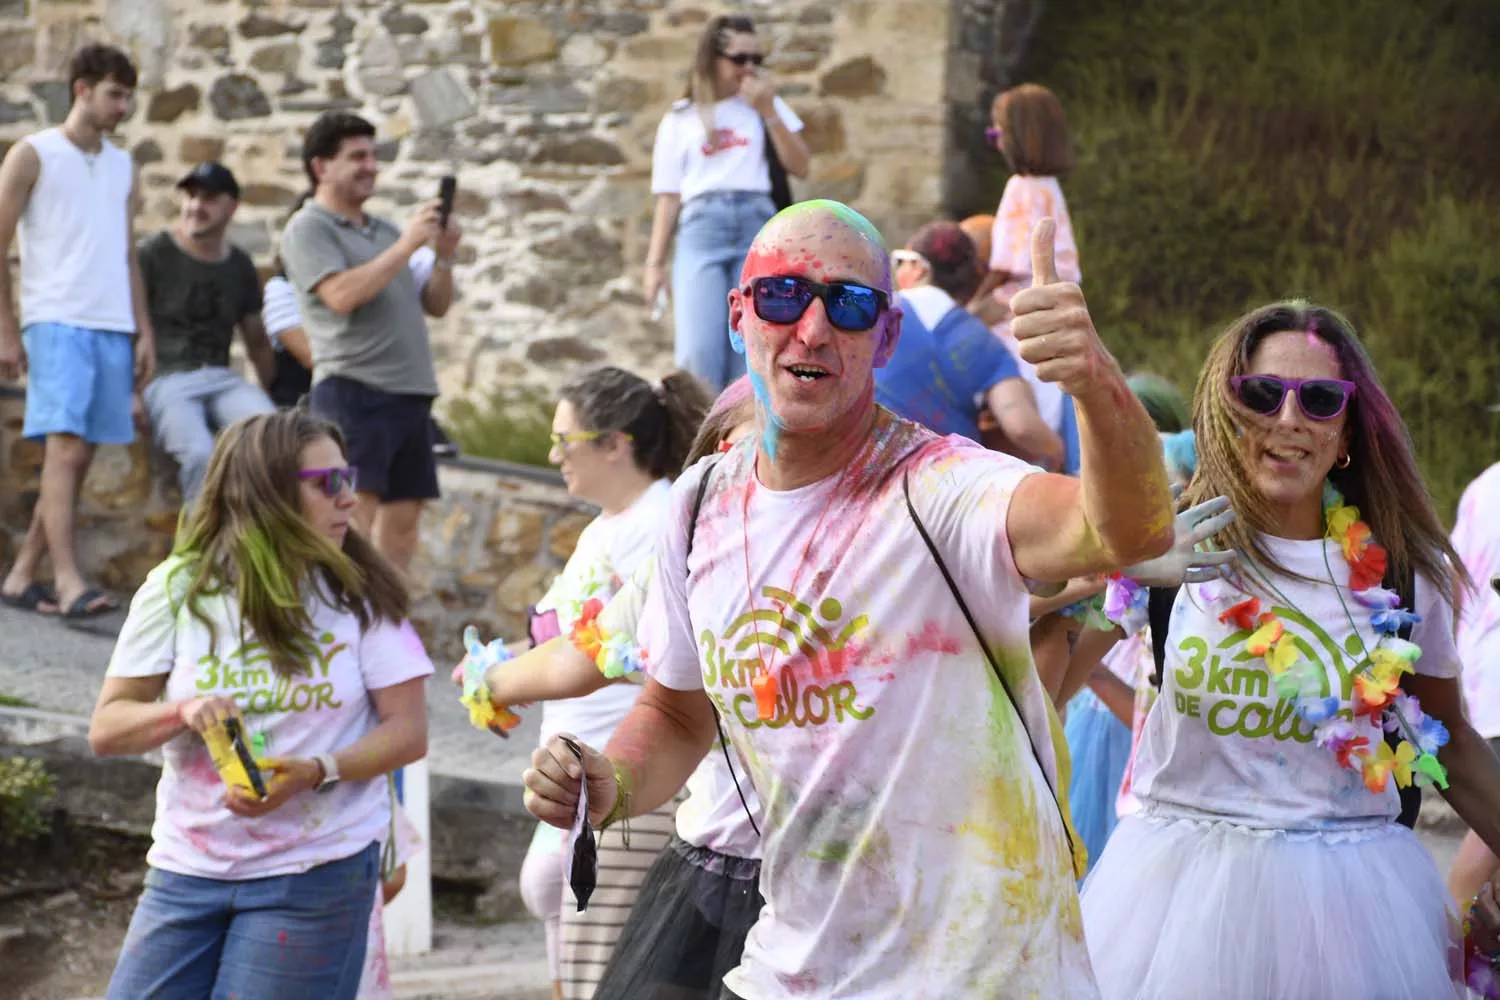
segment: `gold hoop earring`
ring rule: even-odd
[[[1350,465],[1352,460],[1350,454],[1346,453],[1337,459],[1335,464],[1338,469],[1342,470],[1347,469]]]

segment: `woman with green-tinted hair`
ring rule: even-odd
[[[386,776],[426,753],[427,723],[424,682],[433,669],[407,618],[408,600],[400,575],[350,526],[356,487],[338,428],[299,409],[247,418],[220,433],[200,495],[169,559],[152,571],[132,601],[91,720],[90,743],[100,755],[138,754],[160,747],[164,762],[145,884],[108,992],[109,998],[234,996],[247,1000],[295,995],[353,1000],[359,988],[382,854],[392,819]]]

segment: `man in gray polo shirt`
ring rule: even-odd
[[[280,251],[288,279],[296,290],[313,357],[311,410],[338,423],[347,438],[349,464],[357,470],[358,494],[355,523],[394,564],[406,570],[416,546],[418,520],[423,502],[439,495],[430,428],[431,403],[438,391],[425,315],[442,317],[453,301],[452,264],[461,234],[453,220],[441,230],[437,199],[419,206],[403,230],[386,220],[364,213],[363,204],[372,195],[378,170],[372,124],[343,111],[320,114],[305,134],[302,157],[314,194],[284,229]],[[435,243],[436,259],[432,276],[420,290],[408,265],[413,252]]]

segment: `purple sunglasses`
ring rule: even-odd
[[[1344,412],[1356,391],[1356,384],[1348,380],[1326,378],[1306,379],[1292,379],[1271,375],[1242,375],[1231,377],[1229,381],[1239,402],[1251,411],[1264,415],[1274,415],[1280,411],[1288,392],[1295,393],[1299,407],[1304,415],[1313,420],[1324,421],[1334,419]]]
[[[299,480],[316,480],[325,496],[337,497],[346,486],[352,492],[356,492],[357,469],[353,467],[330,467],[300,470]]]

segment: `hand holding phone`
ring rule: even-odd
[[[441,229],[446,229],[452,212],[456,189],[456,177],[452,175],[446,175],[441,178],[439,197],[441,203],[439,219]]]

